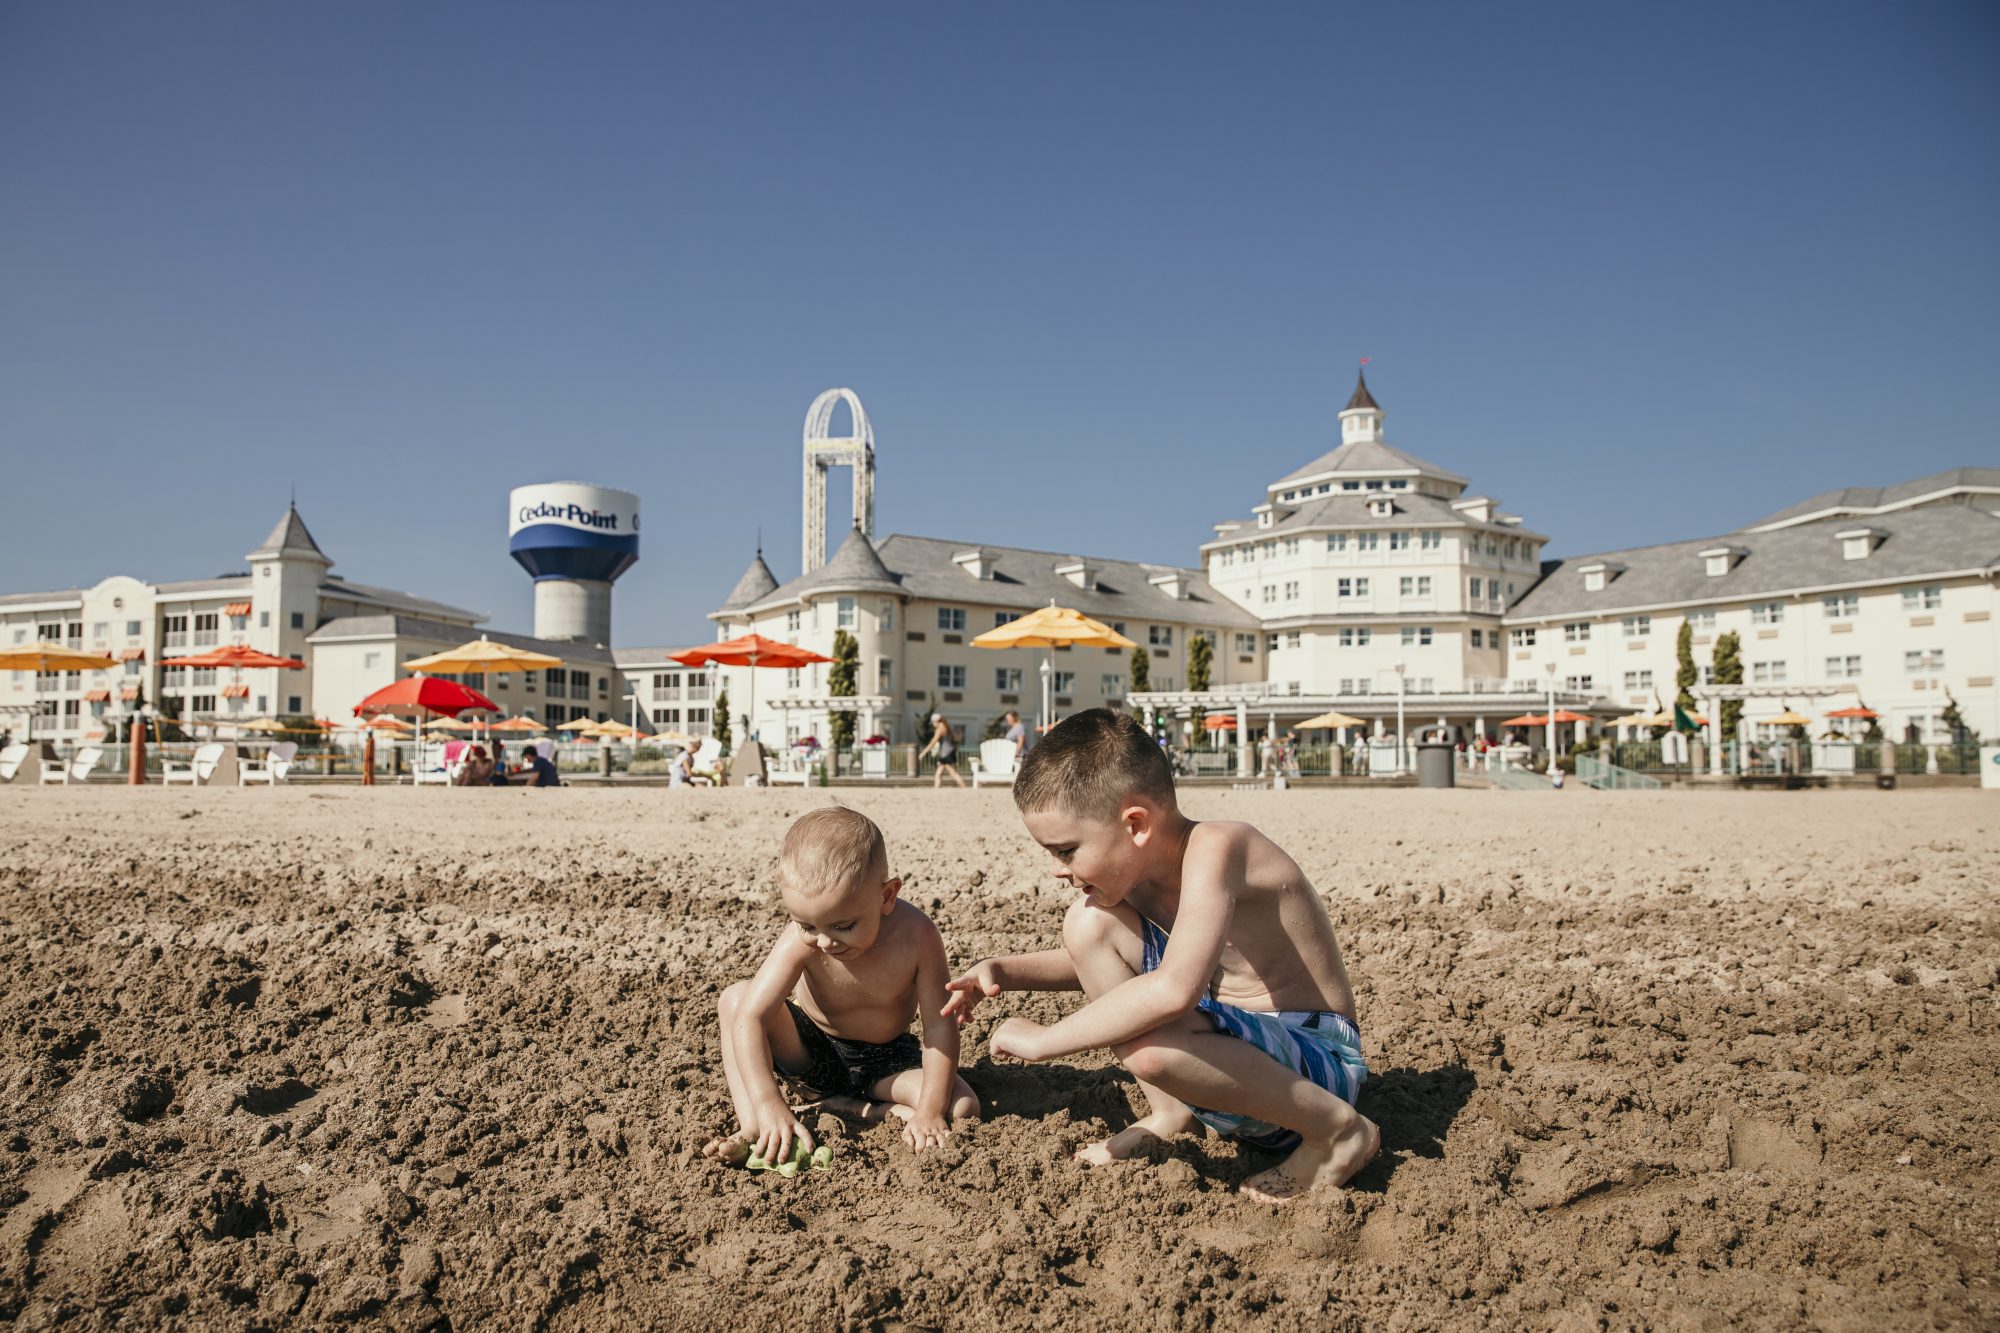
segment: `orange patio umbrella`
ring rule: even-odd
[[[711,664],[757,668],[794,668],[815,663],[831,663],[834,659],[795,645],[769,639],[753,633],[736,639],[703,645],[668,654],[669,658],[684,665],[697,667]],[[749,716],[754,727],[755,675],[752,671]]]
[[[1550,715],[1545,714],[1527,714],[1498,723],[1501,727],[1532,726],[1548,726],[1550,721]],[[1589,721],[1588,716],[1580,714],[1564,709],[1558,709],[1553,716],[1553,722],[1558,723],[1572,723]]]

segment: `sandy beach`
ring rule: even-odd
[[[1006,997],[968,1030],[965,1068],[988,1118],[942,1150],[914,1157],[887,1127],[836,1126],[836,1171],[789,1181],[719,1168],[694,1151],[729,1121],[715,1040],[715,994],[754,967],[778,922],[770,876],[780,833],[795,814],[836,796],[879,820],[910,898],[934,914],[957,963],[1055,943],[1066,899],[1001,793],[90,789],[0,791],[0,1072],[7,1089],[0,1157],[0,1314],[26,1327],[127,1323],[236,1328],[367,1319],[398,1328],[862,1328],[1993,1327],[2000,1319],[1996,894],[2000,801],[1974,791],[1780,794],[1200,791],[1185,798],[1196,817],[1250,818],[1289,847],[1326,899],[1349,957],[1372,1071],[1360,1105],[1384,1130],[1384,1153],[1350,1188],[1282,1210],[1242,1201],[1232,1187],[1273,1159],[1215,1138],[1182,1141],[1156,1159],[1086,1170],[1070,1151],[1133,1117],[1133,1083],[1106,1060],[993,1067],[984,1033],[1011,1011],[1053,1019],[1068,997]]]

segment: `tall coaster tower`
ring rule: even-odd
[[[843,465],[852,469],[853,495],[852,511],[857,525],[872,541],[874,525],[875,460],[872,426],[856,394],[848,388],[835,388],[818,395],[808,410],[803,430],[804,502],[802,536],[802,574],[824,565],[827,558],[826,519],[827,471]],[[836,404],[844,399],[852,415],[851,435],[831,438],[828,433]]]

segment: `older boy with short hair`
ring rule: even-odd
[[[1095,709],[1071,716],[1030,751],[1013,785],[1014,797],[1030,833],[1055,859],[1055,874],[1084,892],[1065,915],[1062,949],[982,961],[950,985],[949,1013],[962,1024],[982,998],[1010,990],[1084,990],[1089,1003],[1050,1027],[1011,1017],[990,1036],[992,1055],[1036,1062],[1107,1047],[1139,1081],[1150,1113],[1124,1131],[1077,1153],[1090,1164],[1119,1159],[1201,1124],[1259,1146],[1291,1150],[1282,1163],[1243,1182],[1245,1195],[1274,1203],[1348,1181],[1377,1153],[1380,1131],[1351,1105],[1366,1075],[1350,984],[1326,909],[1293,859],[1249,824],[1191,821],[1178,808],[1170,765],[1142,728],[1126,714]]]
[[[793,823],[781,847],[778,879],[781,900],[791,919],[753,979],[728,986],[720,998],[722,1060],[738,1124],[736,1134],[706,1144],[705,1154],[740,1165],[754,1148],[764,1162],[788,1161],[796,1139],[812,1150],[812,1137],[777,1085],[773,1066],[823,1095],[820,1105],[878,1120],[890,1113],[906,1120],[902,1138],[917,1151],[944,1142],[952,1120],[978,1117],[978,1099],[957,1074],[960,1035],[944,1013],[949,966],[939,932],[922,911],[899,899],[901,880],[889,876],[885,844],[877,825],[856,811],[835,807],[812,811]],[[921,1042],[907,1030],[921,1012]]]

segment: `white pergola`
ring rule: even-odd
[[[1703,730],[1709,749],[1709,772],[1717,777],[1723,774],[1723,743],[1727,738],[1722,736],[1719,703],[1723,701],[1742,701],[1752,699],[1819,699],[1845,693],[1859,693],[1857,687],[1851,684],[1783,685],[1724,685],[1710,684],[1690,687],[1690,691],[1708,716],[1708,726]]]
[[[874,733],[877,715],[888,711],[894,702],[890,696],[882,694],[839,696],[827,695],[782,697],[766,702],[783,712],[853,713],[858,715],[860,731],[863,736]]]

